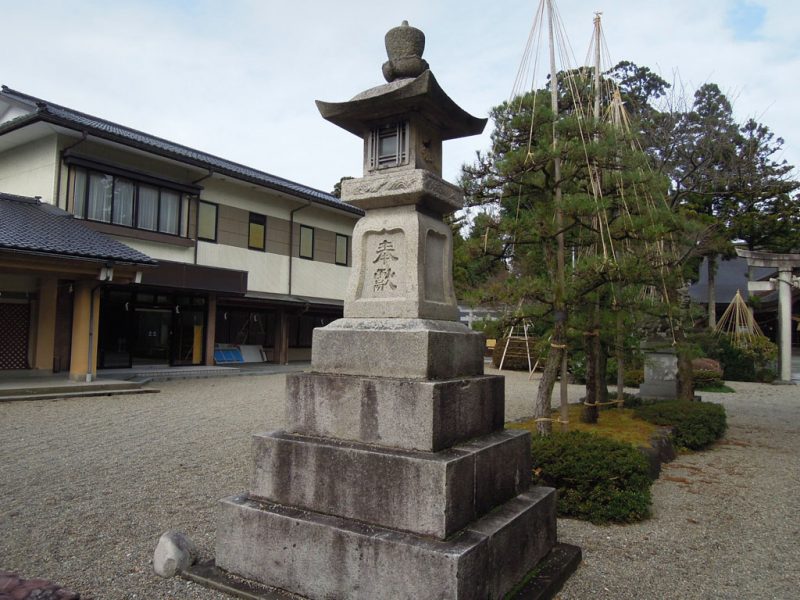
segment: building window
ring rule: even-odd
[[[179,226],[180,200],[180,194],[172,191],[161,189],[160,194],[159,223],[159,231],[170,234],[177,235]]]
[[[372,131],[368,144],[369,161],[370,169],[385,168],[399,166],[408,162],[408,131],[407,122],[402,122],[383,126]]]
[[[249,213],[248,247],[252,249],[265,251],[266,216],[255,213]]]
[[[300,225],[300,232],[299,255],[302,258],[313,259],[314,255],[313,251],[314,247],[314,229],[311,227]]]
[[[348,262],[348,251],[349,239],[346,235],[336,234],[335,260],[335,264],[347,266]]]
[[[159,198],[158,189],[150,186],[141,185],[139,188],[139,194],[137,226],[142,229],[156,231],[158,226],[158,200]]]
[[[112,221],[113,223],[131,227],[133,226],[133,211],[135,196],[135,185],[132,181],[120,178],[117,178],[114,183],[113,190],[114,195]]]
[[[180,232],[181,207],[182,196],[180,192],[166,188],[148,185],[123,177],[83,168],[73,168],[73,213],[78,218],[176,235]]]
[[[218,205],[203,201],[199,201],[198,208],[198,229],[197,233],[198,239],[215,242],[217,238],[217,225]]]

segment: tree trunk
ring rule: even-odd
[[[597,362],[598,384],[598,400],[601,405],[609,401],[608,388],[606,377],[608,357],[608,348],[598,339],[598,358]]]
[[[616,344],[615,353],[617,361],[617,400],[623,401],[624,397],[624,345],[623,338],[624,334],[623,325],[623,315],[621,311],[618,311],[616,318]]]
[[[585,332],[586,377],[585,399],[581,414],[581,421],[585,423],[597,423],[599,406],[597,405],[600,395],[601,378],[599,370],[599,335],[597,330]]]
[[[716,326],[716,278],[717,258],[716,254],[710,254],[707,258],[708,292],[707,302],[708,300],[708,327],[713,330]]]
[[[678,398],[682,400],[694,400],[694,386],[692,370],[691,359],[689,352],[683,347],[680,344],[677,349],[678,373]]]
[[[556,378],[561,366],[561,359],[563,350],[565,328],[563,321],[557,320],[555,324],[551,344],[547,356],[544,370],[539,385],[534,410],[534,417],[544,419],[550,418],[551,412],[552,395]],[[537,429],[540,435],[549,435],[552,430],[552,422],[546,421],[537,421]]]

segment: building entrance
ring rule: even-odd
[[[101,303],[98,348],[98,368],[131,367],[137,365],[183,365],[202,364],[204,360],[204,341],[206,322],[206,300],[202,297],[111,289],[104,290]]]

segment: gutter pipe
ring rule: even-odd
[[[81,130],[81,139],[74,143],[62,149],[59,154],[59,159],[57,175],[56,195],[55,202],[56,207],[60,209],[60,196],[62,173],[62,167],[65,155],[67,151],[86,141],[88,136],[86,130]],[[68,206],[68,197],[63,210],[66,211]]]
[[[289,259],[288,282],[288,295],[292,295],[292,288],[293,258],[292,251],[293,253],[294,225],[294,217],[295,213],[312,205],[312,201],[309,199],[306,204],[298,207],[290,211],[290,221],[289,244]]]

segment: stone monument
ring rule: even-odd
[[[364,139],[364,177],[342,183],[342,198],[366,211],[353,233],[353,266],[342,319],[314,331],[311,372],[287,376],[287,429],[253,436],[254,470],[248,493],[221,501],[215,565],[237,576],[309,598],[414,599],[498,599],[513,590],[556,545],[555,491],[531,486],[530,434],[504,429],[504,378],[483,375],[483,337],[460,324],[452,280],[452,236],[442,216],[463,206],[461,191],[441,178],[442,141],[480,133],[487,122],[463,111],[444,93],[423,59],[424,34],[405,22],[385,35],[389,61],[382,67],[387,82],[342,103],[316,102],[323,117]],[[568,562],[574,568],[580,552],[575,548]]]
[[[644,380],[640,386],[639,397],[645,400],[673,400],[679,397],[678,359],[675,347],[667,339],[653,340],[641,342],[640,346],[644,354]]]

